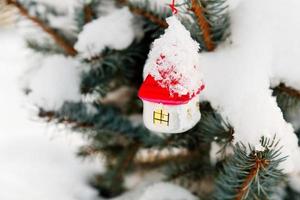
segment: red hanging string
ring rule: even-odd
[[[173,14],[177,14],[178,12],[177,8],[175,6],[175,0],[172,0],[172,3],[170,4],[169,5],[171,9]]]

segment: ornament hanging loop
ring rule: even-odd
[[[169,4],[169,6],[171,9],[173,14],[177,14],[178,12],[177,8],[175,6],[175,0],[172,0],[172,2],[173,3]]]

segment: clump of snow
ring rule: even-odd
[[[30,78],[29,88],[31,92],[29,96],[33,103],[45,109],[58,109],[62,106],[64,102],[69,101],[80,101],[81,99],[80,89],[81,75],[80,63],[72,58],[65,57],[61,55],[55,55],[46,57],[42,60],[41,65],[35,73]]]
[[[170,93],[175,93],[180,95],[184,95],[188,94],[193,95],[198,92],[202,84],[202,75],[200,66],[200,62],[198,58],[199,44],[191,38],[190,34],[175,16],[173,16],[166,19],[169,26],[162,36],[154,41],[152,49],[149,54],[148,60],[146,62],[144,72],[144,77],[145,79],[149,73],[160,83],[162,87],[170,89]]]
[[[102,52],[105,48],[109,48],[119,50],[126,48],[132,43],[135,37],[135,31],[133,27],[133,16],[127,7],[114,11],[110,14],[106,16],[101,17],[85,25],[82,32],[79,34],[77,43],[75,45],[76,50],[80,53],[83,57],[88,58],[95,56]]]
[[[138,200],[194,200],[198,199],[187,190],[174,184],[161,182],[162,183],[157,183],[153,185],[146,188],[146,190]]]
[[[298,145],[298,140],[291,125],[284,120],[283,115],[274,98],[270,89],[270,83],[272,79],[278,78],[282,81],[288,81],[288,85],[298,88],[300,82],[299,75],[299,69],[300,61],[298,57],[300,50],[300,40],[296,38],[300,35],[300,19],[298,9],[300,5],[300,1],[294,0],[287,2],[283,0],[254,0],[250,1],[240,1],[236,8],[231,11],[231,31],[232,33],[231,44],[227,43],[220,46],[213,52],[200,54],[200,60],[207,87],[203,94],[212,104],[229,122],[235,128],[235,133],[234,138],[236,142],[241,141],[245,143],[249,143],[254,146],[259,144],[261,136],[277,136],[283,146],[282,155],[289,155],[288,159],[281,167],[287,172],[294,170],[300,170],[294,167],[300,165],[300,153]]]

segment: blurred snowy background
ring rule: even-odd
[[[24,73],[29,56],[28,52],[20,36],[12,25],[2,24],[0,28],[0,86],[1,90],[0,109],[0,179],[1,190],[0,195],[0,200],[66,200],[93,199],[97,196],[96,192],[88,186],[88,177],[92,175],[93,171],[102,169],[93,169],[91,162],[85,162],[76,157],[77,147],[84,142],[75,133],[68,133],[64,132],[57,127],[47,125],[32,118],[34,109],[29,108],[20,86],[20,76]]]

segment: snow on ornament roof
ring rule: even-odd
[[[168,102],[172,104],[180,104],[185,103],[201,91],[204,87],[202,80],[202,75],[201,71],[198,50],[199,52],[199,44],[191,38],[190,34],[175,16],[173,16],[166,19],[169,26],[165,31],[165,32],[160,38],[155,40],[154,42],[144,69],[144,76],[145,80],[139,92],[139,97],[145,100],[159,102],[159,101]],[[160,93],[154,91],[156,90],[160,91]],[[153,88],[149,88],[151,84]],[[148,93],[144,92],[148,90]]]

